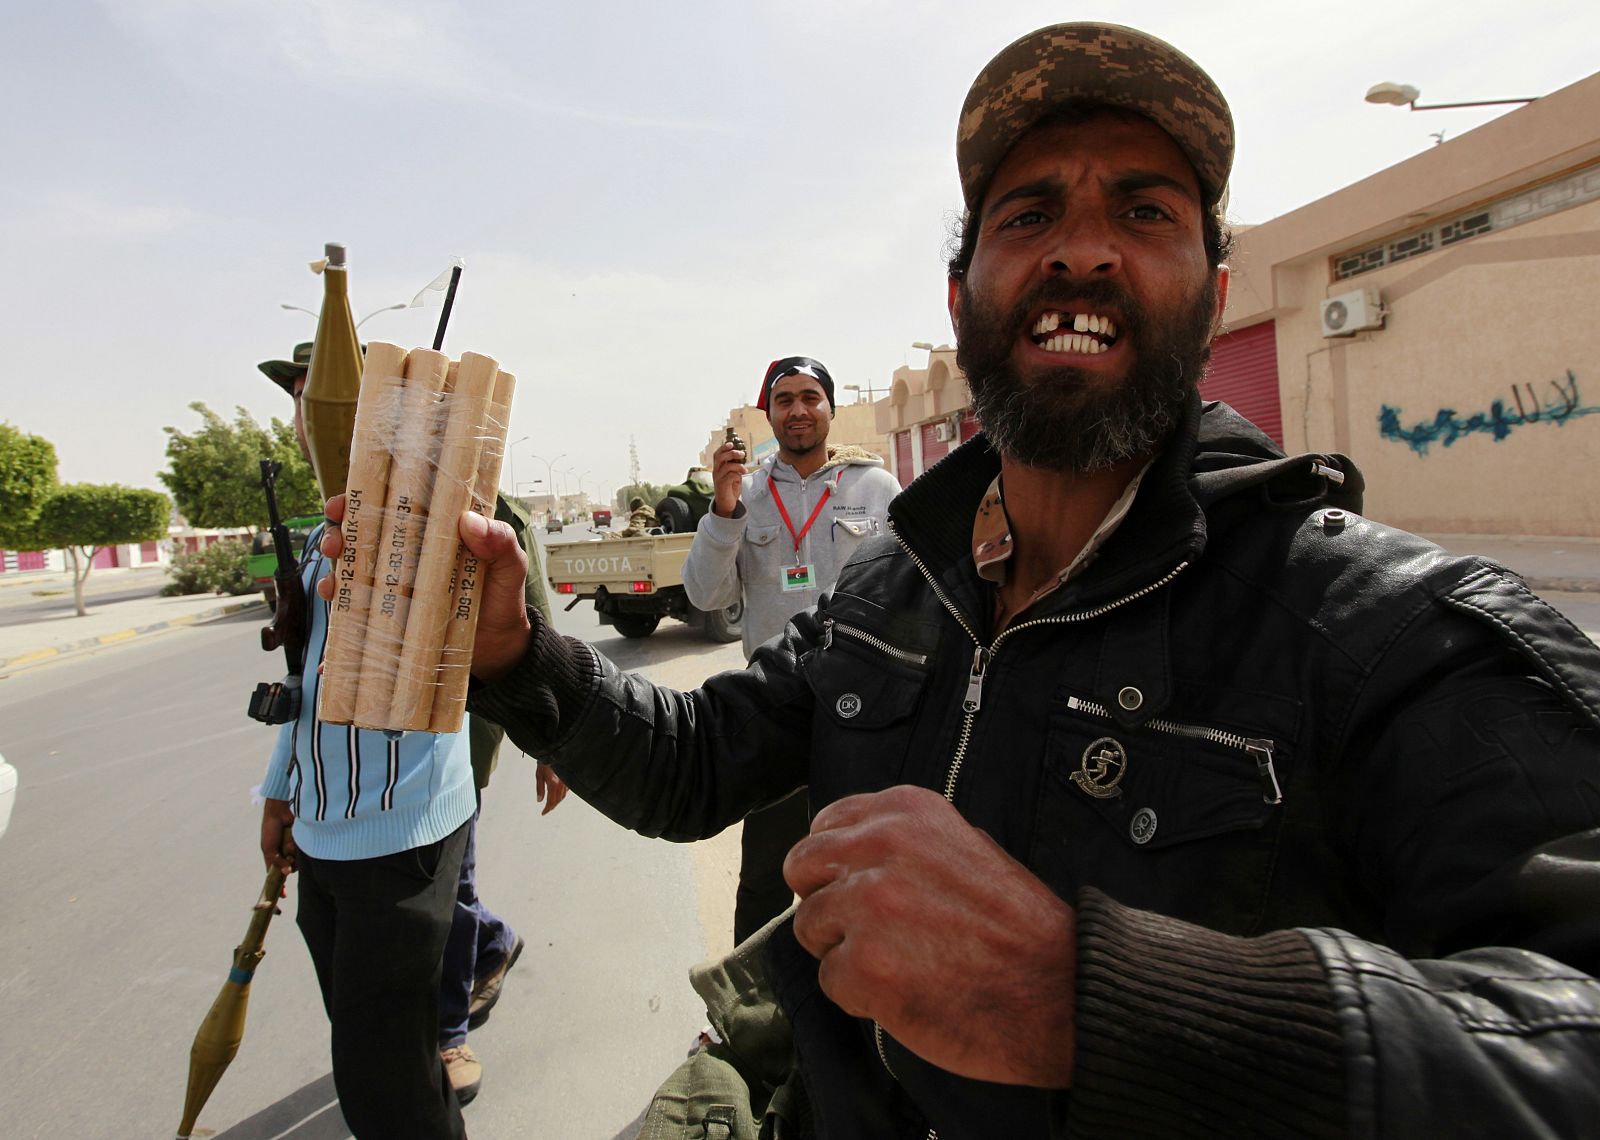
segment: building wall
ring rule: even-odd
[[[1593,318],[1600,289],[1600,85],[1599,74],[1300,209],[1240,234],[1226,319],[1230,329],[1275,321],[1285,449],[1338,452],[1352,455],[1367,477],[1366,514],[1420,532],[1600,536],[1600,504],[1590,492],[1588,474],[1600,459],[1600,326]],[[1511,203],[1554,211],[1420,253],[1341,279],[1334,268],[1361,249],[1394,250],[1397,241],[1468,215],[1513,213]],[[1323,338],[1320,303],[1329,296],[1375,287],[1386,312],[1384,327],[1347,337]]]
[[[829,446],[859,446],[884,458],[886,465],[890,461],[888,437],[877,428],[873,403],[861,402],[837,406],[828,439]],[[776,441],[770,424],[764,412],[752,406],[729,409],[724,425],[710,432],[697,462],[710,468],[713,454],[725,440],[725,426],[731,425],[750,450],[756,462],[763,460],[776,449]]]
[[[1384,329],[1326,341],[1305,317],[1280,326],[1281,363],[1298,363],[1298,377],[1284,386],[1286,420],[1298,419],[1310,448],[1341,450],[1355,457],[1368,477],[1367,513],[1402,527],[1441,532],[1600,535],[1600,507],[1589,475],[1600,461],[1600,327],[1592,318],[1600,292],[1600,203],[1593,204],[1361,276],[1361,284],[1377,287],[1389,312]]]

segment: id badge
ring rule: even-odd
[[[800,564],[782,568],[781,572],[782,580],[781,584],[783,592],[792,592],[810,590],[815,586],[816,578],[814,564]]]

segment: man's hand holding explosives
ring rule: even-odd
[[[472,661],[472,674],[485,682],[499,677],[522,657],[532,633],[525,606],[524,584],[527,571],[527,558],[509,524],[485,518],[474,511],[463,514],[459,533],[464,544],[481,560],[484,570],[484,582]],[[343,494],[327,500],[326,515],[333,525],[326,529],[320,545],[323,554],[337,561],[343,550],[343,533],[338,524],[343,521],[345,502]],[[318,595],[331,602],[335,583],[330,575],[317,582]]]
[[[1072,909],[934,791],[906,786],[846,798],[824,808],[785,863],[785,877],[801,899],[795,921],[796,938],[821,961],[822,989],[848,1013],[876,1020],[894,1038],[936,1065],[975,1079],[1048,1087],[1070,1084],[1072,1053],[1074,926]],[[532,634],[522,594],[527,558],[508,525],[471,512],[462,515],[460,538],[484,565],[484,585],[472,665],[473,676],[494,681],[522,658]],[[743,471],[736,450],[724,444],[717,457],[719,489]],[[321,551],[336,560],[344,546],[338,525],[326,528]],[[344,499],[329,499],[326,516],[336,525],[344,518]],[[331,601],[332,577],[319,581],[318,592]]]

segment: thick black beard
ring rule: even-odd
[[[1152,316],[1118,285],[1105,280],[1076,285],[1047,280],[1005,313],[964,281],[960,284],[961,317],[956,360],[968,379],[975,413],[990,441],[1001,454],[1028,467],[1085,474],[1104,470],[1123,460],[1154,453],[1174,432],[1190,390],[1201,380],[1209,354],[1218,285],[1213,275],[1192,304],[1175,313]],[[1030,315],[1043,306],[1073,311],[1115,310],[1124,329],[1137,331],[1141,346],[1121,384],[1109,391],[1097,386],[1096,377],[1079,368],[1061,367],[1038,374],[1030,384],[1022,381],[1011,361],[1018,337],[1031,332]]]

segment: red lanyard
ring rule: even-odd
[[[769,489],[780,515],[794,542],[794,551],[798,554],[803,540],[820,514],[831,493],[832,488],[831,484],[826,487],[817,505],[801,529],[797,532],[776,485],[775,481],[769,473]]]

